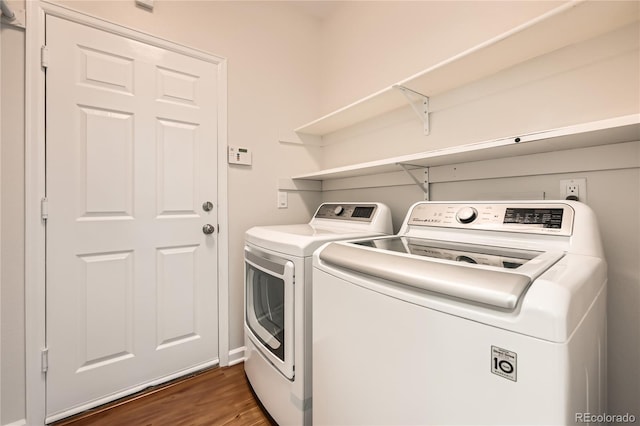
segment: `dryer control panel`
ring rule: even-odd
[[[315,214],[314,218],[328,219],[345,220],[370,222],[372,221],[377,208],[376,204],[352,204],[330,203],[325,203],[320,206]]]
[[[483,203],[479,202],[463,203],[448,203],[426,202],[415,205],[408,218],[408,225],[471,229],[516,232],[570,236],[573,228],[574,211],[572,207],[566,204],[558,203],[504,203]]]

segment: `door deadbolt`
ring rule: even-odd
[[[202,229],[204,234],[210,235],[211,234],[215,231],[215,227],[213,225],[209,224],[205,224]]]
[[[213,208],[213,203],[209,201],[207,201],[202,204],[202,209],[206,212],[208,212],[212,210]]]

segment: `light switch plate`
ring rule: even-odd
[[[278,191],[278,195],[277,206],[279,208],[288,208],[288,193],[284,191]]]

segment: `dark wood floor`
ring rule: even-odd
[[[169,425],[173,426],[220,425],[274,426],[275,425],[260,407],[248,384],[242,363],[231,367],[215,368],[185,379],[141,393],[125,400],[118,401],[52,424],[56,426],[83,426],[88,425],[121,426],[154,426]]]

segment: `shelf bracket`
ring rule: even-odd
[[[0,18],[1,24],[5,25],[9,25],[17,28],[26,29],[26,10],[22,9],[14,11],[10,8],[4,0],[0,0]]]
[[[429,112],[429,97],[404,86],[398,84],[391,87],[401,91],[416,114],[424,126],[424,135],[430,135]],[[417,100],[413,99],[417,97]]]
[[[429,184],[430,186],[429,177],[429,168],[422,166],[415,166],[410,164],[402,163],[395,163],[399,166],[406,172],[409,176],[420,188],[424,193],[425,197],[424,200],[429,202]],[[421,168],[423,172],[423,179],[421,180],[414,175],[409,167]]]

